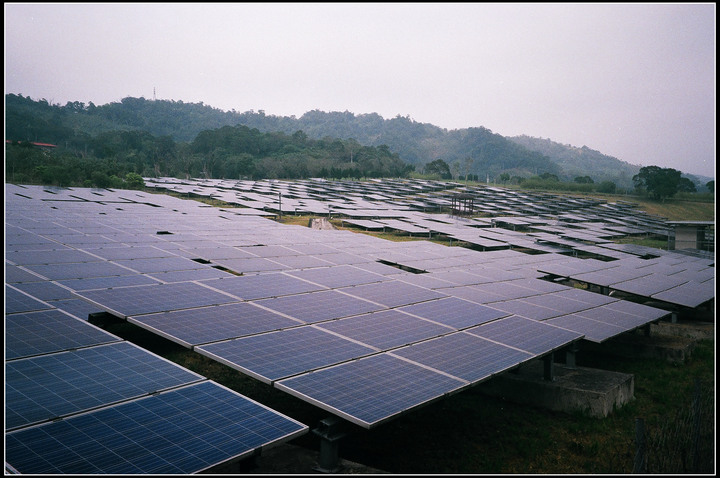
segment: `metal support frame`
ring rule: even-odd
[[[333,416],[320,421],[317,427],[312,432],[320,437],[320,451],[318,463],[312,468],[316,471],[323,473],[338,473],[341,469],[339,454],[339,440],[345,436],[345,433],[341,430],[343,423],[341,419]]]

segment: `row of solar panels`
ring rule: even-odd
[[[572,198],[541,193],[528,193],[486,186],[464,187],[452,182],[429,182],[418,180],[381,180],[368,182],[280,181],[179,180],[172,178],[145,178],[147,186],[200,196],[211,197],[246,207],[271,210],[286,213],[292,213],[298,210],[304,213],[324,214],[330,209],[356,217],[357,211],[374,210],[376,216],[386,214],[390,207],[397,210],[425,210],[429,208],[450,208],[459,192],[472,198],[474,211],[499,216],[524,216],[566,213],[570,211],[584,211],[583,217],[592,210],[602,211],[604,217],[619,216],[637,223],[663,231],[665,226],[662,220],[636,210],[630,204],[616,203],[610,205],[596,199],[586,198]],[[571,220],[572,216],[568,214],[562,219]]]
[[[308,228],[284,226],[268,220],[164,196],[126,191],[56,190],[12,186],[6,197],[6,296],[6,313],[25,314],[24,306],[13,305],[32,294],[63,310],[104,310],[182,344],[362,426],[371,428],[415,407],[473,385],[524,362],[549,353],[582,338],[599,342],[664,317],[669,312],[538,280],[540,265],[574,262],[573,258],[556,254],[529,255],[509,250],[480,252],[428,243],[393,243],[344,231],[316,231]],[[57,338],[53,328],[40,327],[34,337]],[[35,354],[20,341],[18,357]],[[408,269],[430,271],[413,275]]]
[[[358,226],[368,229],[393,229],[411,234],[446,233],[440,224],[452,224],[458,239],[488,249],[503,247],[524,247],[549,252],[566,250],[578,241],[603,242],[629,234],[658,234],[667,236],[669,229],[662,219],[650,216],[624,204],[609,204],[593,199],[560,197],[544,194],[520,193],[499,188],[481,187],[448,190],[447,186],[459,186],[450,182],[442,191],[432,193],[432,197],[400,187],[396,193],[417,194],[405,197],[379,194],[385,187],[380,181],[337,185],[331,182],[316,182],[312,188],[303,188],[304,182],[271,182],[271,189],[254,192],[258,182],[242,181],[232,182],[190,180],[178,185],[178,180],[163,178],[146,178],[148,186],[164,190],[191,193],[196,196],[218,199],[228,203],[275,213],[340,214],[349,218],[348,223],[359,220]],[[417,214],[429,207],[449,208],[453,204],[452,197],[459,190],[474,198],[474,211],[500,216],[493,220],[465,222],[439,221],[432,215]],[[512,228],[527,227],[537,232],[523,239],[502,237],[502,232],[477,231],[477,227],[486,227],[494,224]],[[363,195],[354,195],[358,186],[363,188]],[[538,245],[539,241],[553,246]],[[281,198],[284,193],[292,197]],[[553,234],[540,234],[544,231]]]

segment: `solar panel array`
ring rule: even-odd
[[[5,458],[7,471],[28,474],[134,474],[138,473],[181,474],[202,472],[230,460],[237,460],[307,432],[309,427],[88,323],[88,315],[104,310],[77,296],[71,287],[80,285],[63,279],[76,276],[79,281],[125,277],[143,277],[134,271],[127,276],[104,258],[92,254],[98,244],[107,245],[106,251],[131,248],[100,234],[82,234],[66,226],[75,215],[53,214],[55,205],[42,213],[43,208],[17,209],[12,197],[8,195],[6,223],[5,348]],[[94,228],[97,233],[109,230],[91,222],[78,221],[76,227]],[[136,285],[111,283],[120,291],[133,289]],[[74,201],[58,191],[41,193],[59,196],[70,204]],[[86,268],[88,276],[75,272],[87,264],[103,266]],[[55,241],[60,237],[76,246]],[[118,259],[125,254],[107,255]]]
[[[272,385],[364,427],[371,428],[423,404],[474,385],[521,364],[559,350],[580,339],[600,342],[668,316],[670,312],[542,280],[550,269],[590,273],[616,261],[618,268],[628,257],[606,260],[580,259],[557,253],[588,242],[556,235],[558,243],[533,239],[532,227],[541,227],[551,212],[561,232],[587,222],[582,234],[608,238],[617,222],[599,224],[594,215],[604,211],[609,218],[641,228],[653,221],[630,207],[583,200],[572,201],[513,193],[495,187],[475,190],[505,218],[499,221],[462,219],[425,211],[448,206],[451,183],[378,181],[366,183],[202,181],[188,182],[167,179],[147,181],[149,185],[193,196],[218,198],[242,207],[217,208],[164,195],[133,191],[62,189],[7,185],[6,243],[8,276],[6,310],[16,313],[44,313],[67,301],[66,315],[80,309],[73,300],[110,313]],[[426,241],[392,242],[345,230],[321,230],[281,224],[262,216],[280,214],[279,194],[282,198],[282,211],[316,211],[388,222],[401,220],[432,234],[444,234],[464,243],[486,240],[494,244],[475,248],[449,247]],[[33,299],[27,290],[40,291],[40,282],[54,287],[41,290],[47,301]],[[608,254],[622,252],[635,261],[647,260],[632,252],[608,248]],[[703,268],[697,267],[695,280],[707,279]],[[503,228],[500,224],[528,230],[524,232]],[[660,269],[647,269],[648,274],[663,274]],[[674,262],[673,273],[682,272]]]

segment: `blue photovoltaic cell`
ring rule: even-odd
[[[338,265],[333,267],[323,268],[308,269],[297,271],[291,271],[287,274],[318,284],[332,288],[337,288],[383,281],[387,279],[382,275],[367,271],[348,265]]]
[[[651,321],[652,320],[609,308],[612,304],[607,305],[578,312],[576,315],[587,318],[614,325],[628,331],[642,326]]]
[[[80,263],[78,262],[98,262],[103,260],[79,250],[69,249],[61,249],[59,250],[37,251],[10,251],[6,252],[6,260],[10,261],[18,265],[41,264]]]
[[[291,378],[275,383],[278,388],[299,397],[365,428],[371,428],[403,412],[443,396],[466,386],[466,382],[443,375],[387,354],[380,354]]]
[[[416,303],[439,298],[447,297],[446,295],[436,291],[395,280],[389,281],[367,284],[341,289],[342,292],[381,304],[388,307],[394,307]]]
[[[136,274],[133,271],[110,262],[89,262],[85,263],[56,264],[38,265],[29,265],[24,267],[52,280],[82,279],[86,278],[131,275]]]
[[[255,275],[235,276],[216,281],[207,281],[205,285],[230,294],[244,300],[251,300],[297,294],[321,290],[325,288],[282,273],[269,273]]]
[[[232,259],[224,259],[213,261],[214,264],[219,265],[227,269],[240,273],[250,273],[259,272],[278,271],[287,269],[287,267],[269,259],[257,257],[248,257],[250,258]]]
[[[555,350],[582,338],[582,334],[563,329],[546,323],[515,316],[512,316],[466,330],[468,333],[510,346],[537,355],[542,355]]]
[[[343,294],[335,290],[327,290],[311,293],[260,300],[255,303],[308,323],[320,322],[326,320],[339,318],[382,310],[384,306],[379,305]]]
[[[208,280],[234,277],[234,275],[216,268],[209,267],[207,268],[194,270],[180,271],[163,272],[147,274],[147,276],[166,283],[195,281],[204,280]]]
[[[236,302],[238,300],[198,284],[189,282],[176,283],[101,290],[93,290],[76,293],[80,296],[103,307],[113,313],[124,317],[152,313]]]
[[[258,449],[274,443],[287,441],[307,432],[308,427],[213,382],[207,381],[88,413],[6,434],[5,461],[22,474],[184,474],[197,473],[231,459],[248,456]]]
[[[62,280],[57,282],[75,291],[81,291],[99,289],[105,289],[134,286],[145,285],[158,284],[159,282],[151,277],[138,274],[130,275],[80,279]]]
[[[394,354],[473,383],[486,379],[535,357],[535,355],[500,344],[495,343],[480,337],[463,332],[458,332],[442,337],[418,343],[392,352]]]
[[[509,313],[454,297],[450,297],[442,299],[430,301],[399,308],[398,310],[453,327],[457,329],[461,329],[481,324],[485,322],[509,315]]]
[[[693,280],[676,287],[672,288],[656,294],[652,295],[652,298],[679,305],[694,308],[699,306],[706,302],[715,298],[715,288],[714,280],[703,282],[698,282]]]
[[[170,257],[164,257],[124,260],[117,260],[115,263],[141,273],[154,273],[174,271],[195,270],[208,268],[208,266],[183,257],[175,256]]]
[[[11,429],[95,408],[203,379],[203,377],[152,354],[128,342],[122,342],[6,362],[5,374],[6,394],[6,429]]]
[[[518,299],[492,303],[492,307],[505,312],[509,315],[513,314],[536,320],[543,320],[573,312],[569,309],[566,313],[555,309],[551,309],[530,303],[525,301],[528,297],[523,299]]]
[[[210,307],[190,309],[140,316],[136,318],[130,317],[129,321],[166,337],[187,347],[196,345],[265,332],[301,325],[302,323],[246,302]]]
[[[5,262],[5,283],[11,283],[34,282],[40,281],[44,280],[44,279],[36,275],[17,266]]]
[[[625,328],[572,314],[550,319],[544,322],[553,325],[567,329],[584,335],[584,340],[597,343],[601,343],[606,340],[627,331]]]
[[[646,320],[648,322],[657,320],[671,314],[671,312],[666,310],[653,307],[625,300],[620,300],[606,305],[605,308],[610,310],[617,311],[633,315]]]
[[[83,320],[87,320],[90,314],[103,312],[102,309],[81,299],[66,299],[68,300],[48,301],[49,304],[63,311]]]
[[[243,338],[196,347],[196,351],[243,371],[267,383],[300,373],[338,363],[375,352],[374,350],[313,327],[299,327],[276,332],[272,332]]]
[[[46,303],[28,295],[6,284],[5,289],[5,314],[17,313],[51,309],[51,306]]]
[[[51,310],[13,314],[5,314],[5,354],[6,360],[60,351],[112,342],[121,339],[84,321],[66,314],[56,309]]]
[[[386,350],[418,341],[452,332],[453,329],[391,309],[363,315],[321,323],[317,326],[382,350]]]
[[[32,296],[37,299],[44,301],[58,300],[74,298],[72,291],[49,281],[40,281],[42,282],[23,283],[14,284],[14,287]]]
[[[592,307],[604,305],[614,302],[616,302],[620,299],[614,298],[609,296],[580,289],[571,288],[566,290],[549,294],[549,296],[554,297],[558,300],[570,299],[586,303]]]

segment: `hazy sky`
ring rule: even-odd
[[[633,164],[671,167],[692,174],[715,176],[715,4],[619,4],[349,3],[43,4],[5,4],[5,91],[62,105],[69,101],[92,102],[99,106],[130,96],[202,103],[224,110],[264,110],[267,114],[298,117],[310,110],[376,113],[388,119],[400,115],[448,129],[482,126],[504,136],[527,135],[594,149]]]

